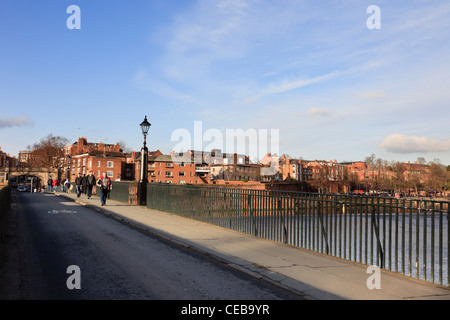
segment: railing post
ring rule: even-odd
[[[322,233],[322,237],[325,242],[326,250],[326,254],[329,255],[329,249],[328,238],[328,234],[325,228],[323,218],[323,214],[322,210],[323,206],[321,202],[319,202],[318,207],[318,212],[319,220],[321,225]],[[322,249],[323,251],[323,248]]]

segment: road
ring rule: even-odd
[[[0,299],[41,300],[211,300],[295,300],[299,297],[263,281],[252,278],[203,255],[183,249],[151,235],[133,228],[76,203],[51,194],[39,194],[19,193],[13,189],[12,196],[13,202],[9,229],[4,246],[0,277]],[[73,265],[77,269],[67,269]]]

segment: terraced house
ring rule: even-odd
[[[157,156],[149,156],[149,174],[148,178],[149,182],[156,182],[176,184],[208,184],[209,178],[209,167],[199,164],[194,163],[193,159],[189,157],[184,161],[180,162],[176,161],[174,163],[172,156],[168,155],[161,155]]]
[[[73,181],[79,172],[87,175],[91,169],[97,178],[105,172],[113,180],[127,180],[123,168],[126,163],[126,154],[121,149],[119,144],[89,143],[86,138],[79,138],[77,142],[63,148],[65,156],[63,160],[65,167],[70,174],[70,180]]]

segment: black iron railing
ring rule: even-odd
[[[230,188],[159,184],[148,184],[147,207],[220,226],[267,239],[356,262],[368,265],[374,265],[412,277],[448,287],[449,261],[449,202],[417,199],[403,199],[276,191],[236,189]]]

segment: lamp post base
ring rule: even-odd
[[[146,206],[147,204],[147,182],[139,182],[138,185],[138,205],[142,206]]]

